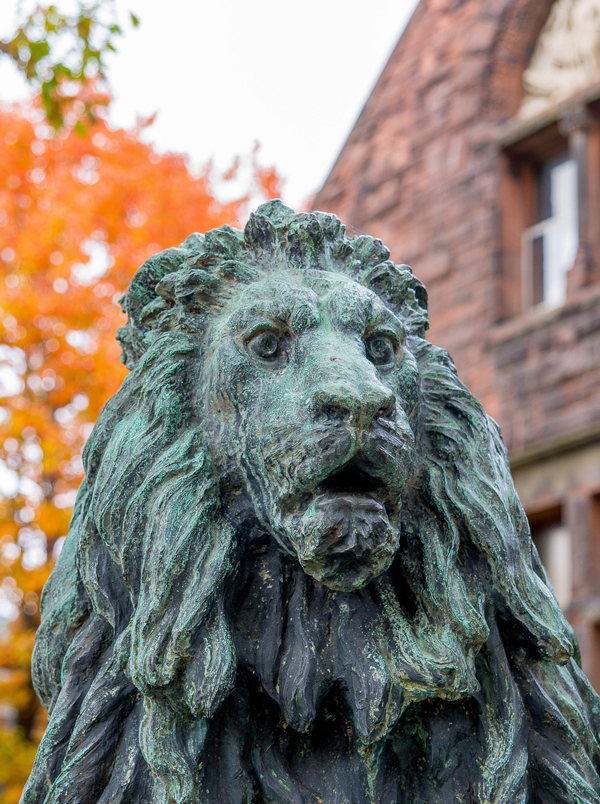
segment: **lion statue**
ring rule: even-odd
[[[49,711],[49,723],[22,801],[29,804],[400,804],[600,802],[600,701],[579,668],[574,635],[560,610],[530,537],[498,428],[458,378],[448,353],[426,341],[426,290],[405,265],[394,265],[381,241],[365,236],[349,238],[337,217],[319,212],[297,214],[276,200],[260,207],[242,232],[223,226],[150,258],[135,275],[123,304],[129,320],[118,334],[130,374],[103,411],[84,451],[86,476],[78,496],[70,532],[45,592],[33,663],[36,690]]]

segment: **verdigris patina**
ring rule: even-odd
[[[551,592],[515,492],[498,428],[459,380],[448,354],[423,339],[427,325],[426,292],[407,266],[393,264],[382,242],[366,236],[349,239],[335,215],[296,213],[272,201],[253,214],[243,233],[224,226],[153,257],[136,274],[123,304],[130,318],[119,334],[130,375],[102,413],[85,451],[86,472],[67,541],[45,591],[33,667],[37,691],[51,715],[23,801],[29,804],[241,804],[247,802],[350,804],[600,802],[600,702],[577,665],[575,639]]]

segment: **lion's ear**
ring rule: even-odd
[[[75,635],[92,610],[91,603],[82,583],[77,562],[81,530],[90,496],[90,489],[84,480],[79,491],[70,530],[53,571],[43,590],[41,605],[41,624],[38,629],[32,659],[32,680],[37,694],[45,707],[50,710],[61,688],[61,674],[64,657]]]
[[[560,663],[566,662],[574,653],[574,635],[543,575],[535,570],[532,561],[532,544],[527,520],[517,495],[511,475],[507,452],[496,423],[485,414],[481,406],[459,380],[453,363],[446,352],[420,339],[414,339],[413,347],[420,369],[422,389],[421,424],[421,443],[428,488],[428,504],[446,536],[441,534],[441,545],[452,551],[454,558],[447,571],[463,577],[470,586],[469,569],[473,572],[473,558],[485,560],[486,576],[477,580],[487,599],[495,602],[499,620],[512,623],[522,640],[538,653]]]
[[[536,649],[543,655],[562,664],[573,656],[576,642],[574,633],[564,616],[541,568],[534,566],[534,551],[528,522],[515,489],[509,466],[508,455],[496,423],[488,418],[488,442],[483,444],[484,453],[489,454],[489,470],[482,472],[482,488],[488,494],[474,495],[472,489],[463,488],[464,500],[473,504],[473,511],[479,513],[481,526],[473,531],[473,540],[487,556],[492,575],[492,585],[503,597],[500,614],[520,624]]]
[[[85,582],[97,612],[110,621],[119,634],[125,627],[128,633],[128,674],[137,688],[149,697],[165,694],[177,702],[177,709],[187,703],[188,715],[210,715],[232,686],[236,661],[222,603],[224,580],[231,568],[234,549],[233,529],[220,510],[212,466],[203,450],[202,438],[196,428],[182,426],[178,406],[162,376],[159,402],[141,416],[136,404],[119,422],[96,470],[91,520],[82,545],[81,563]],[[111,588],[112,570],[118,568],[121,587],[118,594]],[[129,605],[125,618],[118,598],[125,598]]]

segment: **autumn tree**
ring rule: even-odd
[[[0,614],[13,619],[0,642],[0,724],[0,803],[17,802],[44,725],[43,713],[34,696],[28,667],[38,615],[39,594],[67,529],[78,485],[82,478],[82,448],[104,403],[117,389],[126,374],[114,334],[125,319],[118,304],[136,268],[151,254],[182,241],[189,233],[244,221],[250,196],[268,198],[278,194],[277,174],[253,162],[247,194],[227,203],[219,201],[214,185],[234,178],[235,169],[225,178],[216,176],[209,166],[194,174],[184,156],[159,153],[140,139],[140,127],[132,131],[111,128],[102,117],[87,126],[87,136],[80,136],[75,125],[65,126],[57,137],[38,108],[0,110],[0,490]],[[86,115],[85,106],[73,105],[73,114]]]

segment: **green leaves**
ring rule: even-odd
[[[99,92],[98,83],[106,79],[106,54],[116,52],[115,41],[125,31],[115,20],[115,14],[112,0],[97,0],[91,3],[80,0],[74,14],[64,14],[54,5],[38,8],[21,23],[11,38],[0,42],[0,54],[11,59],[28,82],[39,91],[42,105],[48,122],[58,131],[66,124],[76,124],[70,118],[75,114],[81,127],[97,118],[98,109],[108,102],[107,94]],[[130,11],[130,22],[133,27],[139,27],[139,18]]]

